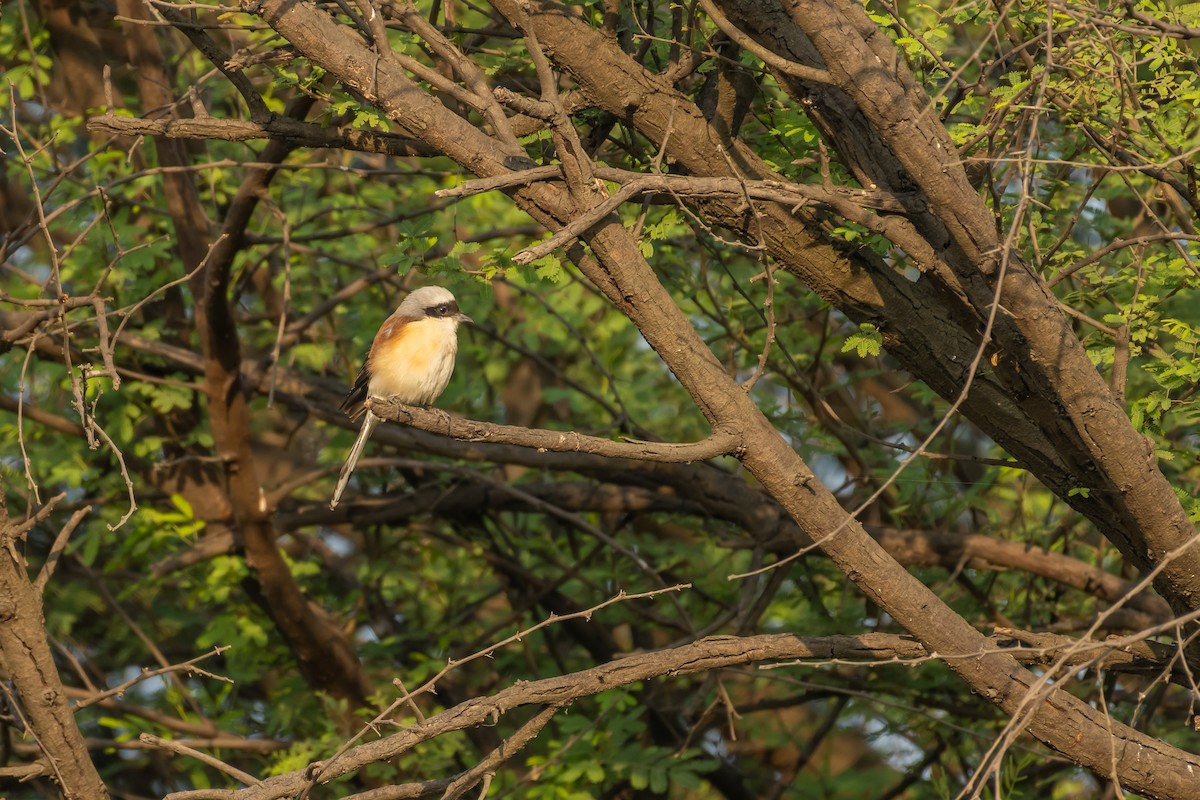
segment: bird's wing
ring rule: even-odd
[[[358,419],[366,409],[363,404],[367,397],[371,374],[368,360],[362,366],[351,389],[339,407],[353,419]]]

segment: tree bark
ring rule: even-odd
[[[94,765],[70,707],[47,640],[41,594],[28,577],[22,553],[29,524],[13,523],[0,497],[0,652],[15,694],[18,718],[23,716],[28,730],[42,752],[43,774],[58,782],[65,797],[74,800],[107,800],[108,792]]]
[[[952,273],[968,305],[982,322],[994,299],[1002,261],[1007,261],[992,340],[998,348],[994,375],[1005,387],[1011,407],[1038,430],[1062,462],[1056,469],[1038,461],[1027,462],[1036,475],[1062,499],[1088,517],[1143,574],[1162,567],[1155,586],[1180,614],[1200,608],[1200,553],[1195,528],[1157,464],[1152,444],[1140,436],[1079,342],[1053,294],[999,238],[994,217],[970,183],[948,133],[893,44],[859,6],[842,0],[784,0],[782,7],[771,0],[719,0],[732,19],[785,58],[828,70],[837,88],[815,87],[797,78],[783,77],[780,82],[794,96],[820,108],[826,134],[843,153],[864,141],[875,144],[853,160],[867,182],[898,191],[918,188],[921,194],[908,215],[914,228]],[[1021,459],[1012,433],[988,418],[986,410],[968,402],[963,413]],[[939,280],[946,274],[935,269],[921,280]]]

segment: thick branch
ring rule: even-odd
[[[170,139],[189,139],[239,141],[263,139],[284,139],[293,147],[332,148],[379,153],[400,157],[433,155],[434,151],[423,143],[401,136],[385,132],[323,126],[277,115],[263,122],[204,117],[185,119],[143,119],[106,114],[90,118],[86,124],[89,131],[120,136],[160,136]]]
[[[49,765],[43,772],[58,781],[65,796],[74,800],[96,800],[108,797],[108,792],[90,757],[67,700],[46,636],[41,594],[28,579],[20,552],[25,547],[20,527],[10,520],[6,507],[0,498],[0,650],[8,677],[21,700],[20,712],[28,723],[28,728]]]
[[[600,179],[634,187],[635,193],[660,193],[688,197],[733,196],[767,200],[793,206],[811,201],[817,203],[850,202],[865,208],[899,212],[905,208],[902,195],[846,187],[803,184],[782,180],[754,180],[731,177],[704,177],[668,174],[650,174],[596,165],[592,171]],[[537,181],[562,179],[562,169],[555,164],[515,172],[491,178],[465,181],[457,186],[439,190],[434,193],[436,197],[462,197],[525,185]]]
[[[801,81],[780,81],[793,97],[823,112],[829,136],[844,154],[852,153],[864,180],[886,189],[918,188],[925,199],[906,214],[934,251],[951,267],[959,285],[946,284],[984,318],[996,292],[994,281],[1003,274],[1003,291],[992,337],[999,350],[993,374],[1006,386],[1007,405],[1037,427],[1064,464],[1056,470],[1032,460],[1029,466],[1063,500],[1089,517],[1136,567],[1144,572],[1161,565],[1157,588],[1179,613],[1200,608],[1200,551],[1195,528],[1157,464],[1151,445],[1138,433],[1085,352],[1053,294],[998,237],[993,213],[971,185],[945,128],[895,46],[857,4],[843,0],[789,0],[761,2],[721,0],[722,9],[745,30],[790,59],[825,65],[845,92],[812,95],[812,87]],[[1018,457],[1026,458],[1013,444],[1013,433],[989,418],[986,410],[967,403],[963,407],[969,417]]]

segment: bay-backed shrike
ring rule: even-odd
[[[453,295],[446,288],[431,286],[412,291],[380,328],[352,388],[340,407],[353,419],[365,415],[360,432],[344,464],[330,506],[331,510],[336,507],[367,441],[381,419],[365,407],[364,401],[370,396],[389,397],[408,405],[427,406],[433,403],[446,387],[453,371],[457,349],[457,330],[460,323],[473,321],[466,315],[461,313]]]

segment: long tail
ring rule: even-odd
[[[336,488],[329,506],[331,510],[336,508],[351,475],[362,453],[366,443],[376,426],[382,420],[367,409],[359,435],[352,448],[342,468]]]

